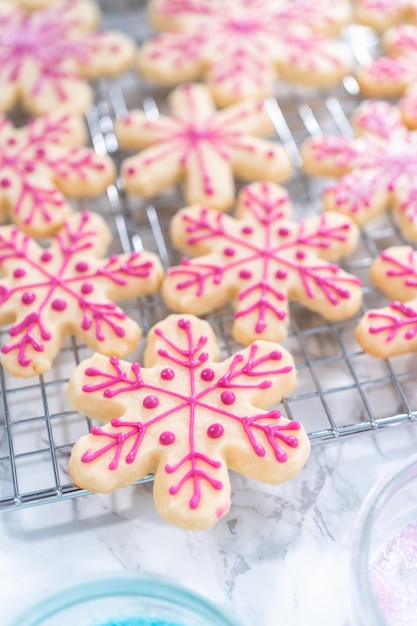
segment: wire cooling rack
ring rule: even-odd
[[[364,283],[363,307],[357,316],[344,322],[331,324],[295,303],[290,306],[291,323],[288,338],[281,343],[294,355],[298,373],[298,387],[277,407],[288,417],[302,421],[313,444],[334,441],[361,433],[412,422],[417,416],[417,359],[410,355],[388,360],[378,360],[363,353],[354,339],[354,330],[360,316],[369,308],[387,304],[387,298],[369,283],[369,265],[381,249],[404,242],[388,213],[363,231],[357,251],[341,263],[347,271],[357,274]],[[67,338],[50,372],[43,376],[26,380],[12,378],[0,368],[0,509],[7,510],[77,496],[86,492],[72,485],[67,472],[67,463],[73,443],[90,429],[89,419],[69,409],[66,397],[68,379],[77,364],[92,352],[73,338]],[[324,92],[303,89],[287,84],[279,84],[275,95],[266,102],[279,141],[284,144],[294,164],[295,174],[286,186],[291,196],[295,218],[316,214],[321,210],[320,191],[328,181],[309,179],[302,173],[299,147],[308,136],[324,133],[351,136],[350,115],[360,101],[356,81],[349,76],[339,88]],[[179,262],[180,254],[172,248],[167,233],[168,221],[182,205],[180,189],[173,189],[156,197],[152,203],[124,195],[121,183],[115,183],[101,199],[74,204],[75,209],[85,208],[99,212],[104,216],[114,236],[109,254],[144,249],[158,253],[165,267]],[[113,129],[114,120],[133,108],[143,107],[150,115],[164,108],[165,90],[143,83],[133,70],[119,79],[98,81],[95,85],[96,102],[86,116],[92,144],[99,154],[110,153],[118,166],[125,155],[119,152]],[[149,34],[144,17],[144,2],[131,0],[102,0],[103,27],[123,30],[139,43]],[[138,321],[143,330],[143,338],[130,360],[140,360],[148,328],[170,313],[157,295],[122,303],[127,314]],[[217,333],[222,359],[241,348],[231,337],[233,310],[231,304],[206,317]],[[363,63],[376,52],[378,43],[369,30],[350,26],[344,34],[358,63]],[[0,341],[5,340],[7,328],[0,331]]]

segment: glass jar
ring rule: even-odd
[[[199,592],[170,580],[141,573],[133,575],[122,575],[96,579],[86,583],[82,583],[58,593],[31,607],[14,622],[13,626],[193,626],[244,626],[227,608],[218,606]]]
[[[417,624],[417,456],[413,456],[382,478],[371,490],[362,505],[354,531],[352,560],[354,616],[353,626],[413,626]]]

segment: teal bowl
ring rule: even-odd
[[[202,626],[246,626],[231,611],[228,607],[219,606],[199,591],[165,578],[140,573],[133,575],[121,575],[99,578],[85,583],[81,583],[52,595],[28,609],[13,622],[12,626]]]

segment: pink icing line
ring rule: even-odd
[[[187,384],[185,393],[167,386],[161,387],[146,382],[142,376],[140,363],[133,363],[128,374],[116,357],[110,357],[111,372],[106,372],[94,367],[89,367],[84,371],[87,378],[100,378],[100,383],[84,384],[82,388],[83,393],[99,393],[107,401],[119,394],[141,390],[158,398],[162,411],[140,421],[112,420],[111,424],[114,430],[110,432],[96,427],[91,431],[92,435],[109,439],[108,443],[94,451],[88,449],[80,459],[86,463],[92,462],[112,450],[113,455],[108,466],[110,470],[116,470],[119,465],[123,449],[128,440],[134,440],[124,457],[127,463],[132,463],[140,450],[140,446],[149,429],[162,423],[165,419],[186,408],[188,413],[189,434],[188,439],[188,451],[178,462],[164,466],[168,475],[183,471],[182,477],[168,490],[171,495],[176,495],[189,480],[193,486],[189,506],[193,509],[199,506],[202,497],[200,483],[204,481],[216,490],[222,489],[222,483],[210,474],[210,468],[217,469],[221,467],[221,463],[203,452],[196,447],[194,436],[201,411],[211,413],[215,416],[239,422],[255,454],[261,457],[265,455],[265,448],[256,439],[255,432],[263,432],[278,462],[283,464],[287,459],[287,454],[278,443],[279,440],[292,449],[298,447],[298,439],[286,431],[297,431],[301,428],[298,422],[283,424],[275,423],[282,416],[278,410],[242,417],[231,412],[224,404],[220,406],[213,405],[211,400],[225,389],[230,393],[232,389],[260,389],[270,387],[273,381],[269,377],[284,375],[292,370],[292,366],[276,367],[283,355],[275,349],[265,356],[257,357],[257,345],[251,346],[248,358],[239,353],[233,358],[226,372],[219,378],[207,377],[211,385],[198,386],[198,376],[208,359],[208,355],[203,351],[208,339],[204,336],[194,337],[191,322],[182,318],[177,324],[183,333],[183,342],[179,346],[157,327],[154,332],[165,347],[159,349],[158,353],[162,361],[178,368]],[[207,437],[219,436],[220,424],[213,424],[207,433]],[[169,409],[162,409],[164,398],[168,400]],[[273,420],[274,424],[265,424],[266,419]],[[248,378],[254,379],[254,383],[249,383]],[[262,377],[261,383],[255,380]],[[271,363],[271,369],[266,368]],[[162,440],[160,445],[166,445]]]
[[[385,340],[388,343],[394,340],[402,330],[409,328],[403,333],[403,337],[407,340],[412,340],[417,333],[417,311],[409,305],[398,302],[392,302],[389,307],[394,314],[389,314],[378,311],[372,311],[368,313],[368,319],[380,321],[380,325],[373,325],[368,328],[369,334],[374,335],[381,333],[387,333]]]

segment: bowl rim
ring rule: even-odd
[[[380,477],[367,493],[360,507],[353,530],[352,542],[351,573],[354,602],[354,608],[357,612],[361,625],[368,626],[388,626],[378,604],[377,599],[368,574],[370,551],[370,543],[373,525],[380,509],[396,491],[417,476],[417,454],[412,454]]]
[[[245,626],[237,621],[238,617],[231,614],[229,608],[221,604],[216,604],[201,590],[189,583],[181,582],[153,573],[139,571],[104,575],[78,582],[49,595],[40,601],[29,607],[13,621],[12,626],[42,626],[44,621],[77,604],[113,595],[121,597],[126,596],[140,596],[167,601],[194,612],[198,615],[212,621],[220,626]]]

